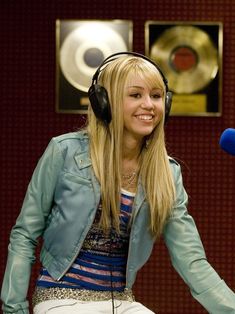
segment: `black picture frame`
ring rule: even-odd
[[[171,115],[186,116],[216,116],[218,117],[222,115],[222,65],[223,43],[223,24],[220,22],[190,22],[154,21],[150,20],[145,22],[145,54],[159,65],[168,80],[169,89],[173,91],[173,98]]]

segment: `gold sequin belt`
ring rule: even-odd
[[[103,301],[111,299],[113,294],[113,298],[118,300],[127,301],[133,302],[135,299],[131,289],[126,289],[122,292],[113,291],[113,293],[109,291],[99,291],[80,289],[61,288],[55,287],[57,288],[36,288],[33,295],[32,300],[33,306],[37,305],[38,303],[50,300],[72,299],[84,301]]]

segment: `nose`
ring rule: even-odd
[[[151,98],[149,95],[146,95],[143,100],[142,104],[141,105],[142,108],[145,109],[149,110],[153,109],[154,106]]]

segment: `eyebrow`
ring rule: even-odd
[[[127,86],[127,88],[135,88],[144,89],[144,87],[138,86],[132,85],[134,86]]]
[[[143,90],[144,88],[144,87],[136,85],[133,85],[125,87],[128,89],[133,88],[135,88]],[[157,90],[161,92],[162,92],[162,89],[159,87],[155,87],[151,89],[153,90]]]

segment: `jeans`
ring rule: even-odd
[[[38,304],[34,307],[33,313],[36,314],[76,314],[74,313],[83,314],[113,314],[111,313],[118,314],[155,314],[139,302],[134,302],[126,301],[114,300],[114,313],[113,310],[112,300],[102,301],[95,301],[97,302],[89,301],[82,301],[71,299],[67,299],[63,300],[51,300],[42,302]]]

